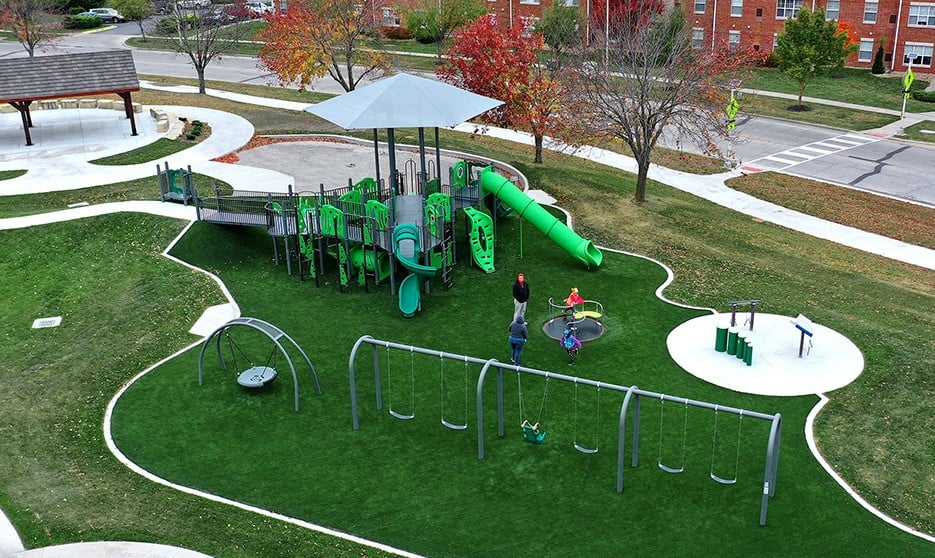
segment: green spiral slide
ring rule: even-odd
[[[551,240],[588,267],[600,267],[604,255],[588,240],[584,239],[567,226],[552,215],[514,185],[506,178],[494,171],[492,167],[486,167],[481,173],[481,186],[484,192],[492,194],[542,232]]]
[[[393,233],[393,240],[397,259],[410,273],[400,284],[398,289],[399,301],[399,307],[405,317],[412,317],[419,308],[421,287],[425,281],[434,277],[438,273],[438,268],[421,265],[417,262],[421,251],[419,230],[417,226],[411,223],[405,223],[395,226]]]

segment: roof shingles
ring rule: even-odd
[[[0,60],[0,103],[113,93],[137,91],[140,87],[131,52],[127,50],[107,51],[45,56],[26,58],[10,58]]]

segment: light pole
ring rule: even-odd
[[[907,71],[903,81],[904,86],[902,108],[900,118],[901,120],[905,118],[906,107],[906,103],[910,95],[910,86],[914,80],[914,76],[912,70],[912,65],[915,60],[921,56],[914,53],[904,55],[909,59]]]
[[[610,0],[605,0],[605,67],[605,71],[609,71],[609,56],[610,28],[609,30],[610,17],[609,10]]]

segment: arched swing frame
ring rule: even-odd
[[[240,317],[229,321],[215,330],[205,339],[199,356],[198,373],[198,382],[199,386],[203,385],[204,371],[204,358],[212,339],[216,339],[216,349],[219,360],[223,369],[227,371],[227,365],[224,358],[221,346],[223,335],[236,326],[248,327],[264,334],[273,342],[278,350],[284,357],[289,366],[293,378],[294,390],[294,408],[297,413],[300,408],[300,394],[298,376],[293,361],[285,347],[280,343],[280,339],[285,339],[292,347],[298,351],[310,369],[315,383],[316,393],[321,395],[321,389],[317,373],[310,359],[298,343],[287,334],[273,324],[256,318],[246,317]]]

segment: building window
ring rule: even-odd
[[[394,8],[388,7],[383,7],[382,12],[383,26],[388,27],[398,27],[401,25],[401,21],[399,15],[397,15]]]
[[[802,0],[777,0],[776,19],[786,19],[795,17],[802,6]]]
[[[872,60],[874,40],[872,38],[870,39],[861,38],[859,43],[858,58],[858,62],[869,62]]]
[[[528,16],[522,16],[521,19],[521,23],[523,27],[522,37],[530,37],[535,29],[537,25],[541,18]]]
[[[756,7],[755,14],[758,19],[759,18],[763,17],[763,8],[759,7],[757,9]]]
[[[700,14],[705,12],[706,8],[706,0],[694,0],[694,13],[698,13]]]
[[[520,0],[520,4],[540,5],[540,1],[538,0]]]
[[[921,66],[930,67],[932,64],[933,48],[933,44],[917,43],[910,43],[906,42],[904,53],[903,64],[908,65],[911,59],[913,66]]]
[[[729,31],[728,42],[728,46],[729,50],[737,50],[740,45],[740,31]]]
[[[833,20],[837,20],[839,17],[840,4],[840,0],[828,0],[825,12],[826,20],[830,21]]]
[[[908,24],[911,26],[935,26],[935,4],[910,4]]]
[[[692,47],[695,49],[700,49],[703,47],[704,37],[704,28],[692,28]]]
[[[731,0],[731,17],[741,17],[743,8],[743,0]]]
[[[865,2],[863,17],[863,23],[870,23],[872,24],[877,22],[878,2],[874,1]]]
[[[580,5],[580,0],[563,0],[562,5],[566,7],[579,7]]]

